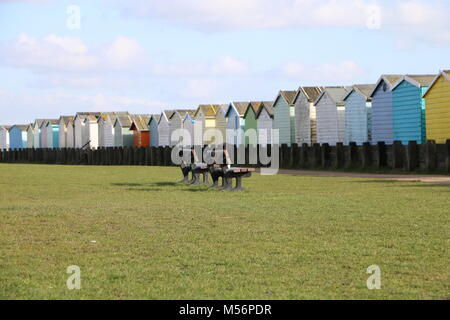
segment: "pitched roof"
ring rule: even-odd
[[[130,125],[130,130],[134,130],[135,129],[138,131],[149,131],[149,128],[148,123],[151,116],[152,115],[130,115],[132,122],[131,127]]]
[[[119,116],[125,116],[130,114],[127,112],[108,112],[106,113],[100,113],[102,114],[98,117],[98,121],[102,120],[106,121],[106,120],[110,119],[112,123],[116,123],[115,122]]]
[[[123,128],[130,128],[132,124],[132,120],[130,115],[128,114],[120,114],[122,115],[118,115],[117,114],[116,119],[114,123],[114,127],[117,123]]]
[[[427,87],[431,85],[436,76],[434,75],[405,75],[405,76],[401,78],[396,82],[392,88],[392,90],[393,90],[399,86],[403,81],[406,81],[420,88],[423,87]]]
[[[71,121],[72,123],[74,119],[74,116],[61,116],[59,119],[59,123],[63,122],[64,125],[68,125]]]
[[[8,130],[12,127],[11,126],[7,125],[0,125],[0,129]]]
[[[280,94],[289,105],[293,105],[293,102],[297,94],[297,91],[289,91],[281,90],[279,94]]]
[[[194,115],[195,117],[201,110],[205,116],[208,117],[215,117],[220,106],[219,104],[202,104],[200,105],[199,105]]]
[[[295,104],[297,100],[301,93],[304,93],[309,102],[313,102],[319,97],[323,90],[323,87],[299,87],[298,91],[297,92],[292,103]]]
[[[190,114],[191,115],[195,114],[196,110],[174,110],[173,114],[171,115],[171,119],[176,115],[178,114],[179,115],[181,119],[184,119],[186,115],[186,114]]]
[[[398,80],[402,78],[404,76],[402,75],[397,75],[399,74],[393,75],[382,74],[379,79],[375,85],[374,88],[370,94],[370,96],[371,98],[379,86],[383,81],[389,86],[389,90],[392,90],[392,88]]]
[[[50,124],[53,125],[59,125],[59,120],[57,119],[50,119],[45,121],[46,125],[45,123],[46,126]]]
[[[22,131],[27,131],[27,129],[29,125],[14,125],[10,127],[9,130],[10,131],[15,127],[16,127]]]
[[[325,94],[328,94],[331,98],[332,100],[336,102],[336,104],[343,104],[343,99],[348,92],[352,88],[350,87],[325,87],[322,93],[316,100],[313,105],[317,105],[317,104],[322,98]]]
[[[40,128],[42,124],[45,120],[46,119],[36,119],[33,124],[34,128]]]
[[[355,91],[362,95],[366,100],[367,101],[371,101],[372,99],[370,95],[373,90],[375,86],[374,84],[368,84],[363,85],[353,85],[346,95],[344,96],[343,100],[345,101],[351,94],[351,93]]]
[[[262,101],[258,108],[256,112],[256,119],[258,119],[261,114],[262,111],[265,110],[266,110],[268,114],[272,117],[273,115],[273,101]]]
[[[438,80],[438,79],[442,77],[448,81],[450,81],[450,71],[446,70],[445,70],[438,72],[438,75],[436,75],[433,81],[430,85],[426,92],[424,93],[423,97],[425,98],[429,92],[430,92],[432,88]]]
[[[79,118],[83,121],[88,118],[93,121],[95,120],[96,121],[101,115],[101,113],[97,112],[77,112],[75,118],[73,119]]]
[[[158,124],[161,116],[161,114],[153,114],[155,115],[151,115],[149,119],[149,123],[154,119]]]

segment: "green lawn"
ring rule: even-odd
[[[450,236],[450,187],[410,182],[396,182],[343,178],[300,177],[283,175],[266,177],[257,175],[244,182],[248,190],[243,193],[221,192],[175,184],[181,177],[180,169],[149,167],[103,167],[16,165],[1,164],[0,172],[0,299],[302,299],[450,299]],[[66,286],[66,267],[77,264],[81,269],[82,289],[70,291]],[[382,290],[368,290],[366,269],[373,264],[380,266],[382,273]]]

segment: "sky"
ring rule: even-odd
[[[27,124],[38,118],[56,119],[60,116],[89,111],[128,111],[132,113],[155,114],[167,109],[196,109],[199,104],[244,101],[275,100],[279,90],[295,90],[300,86],[369,84],[377,81],[381,74],[436,74],[443,69],[450,69],[450,1],[445,0],[174,0],[0,0],[0,125]]]

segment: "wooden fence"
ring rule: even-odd
[[[375,145],[366,144],[359,146],[353,143],[347,146],[340,144],[333,146],[316,144],[311,146],[305,145],[299,146],[295,144],[291,146],[283,145],[279,147],[279,169],[303,169],[336,170],[397,171],[431,173],[435,172],[444,173],[450,173],[450,140],[445,144],[435,144],[432,140],[422,145],[411,142],[406,146],[397,141],[392,145],[386,145],[382,143]],[[175,166],[171,159],[172,148],[165,147],[136,148],[132,147],[117,148],[83,149],[27,149],[0,151],[0,163],[26,163],[72,165],[114,165]],[[259,157],[254,162],[250,161],[252,152],[261,152],[270,156],[272,149],[269,145],[264,151],[259,147],[243,147],[245,161],[237,161],[238,150],[234,146],[234,157],[233,162],[241,166],[262,167]]]

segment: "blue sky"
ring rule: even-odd
[[[36,118],[57,118],[61,115],[70,115],[78,111],[113,111],[124,110],[134,113],[159,113],[162,109],[179,108],[194,108],[201,103],[226,103],[231,101],[272,100],[280,89],[291,90],[303,85],[343,85],[375,83],[381,73],[436,73],[441,69],[450,69],[450,21],[447,16],[450,11],[450,1],[400,0],[387,1],[357,0],[154,0],[123,1],[119,0],[57,0],[0,0],[0,124],[19,124],[32,122]],[[74,15],[66,12],[71,4],[80,9],[80,28],[69,28],[67,23],[73,21]]]

